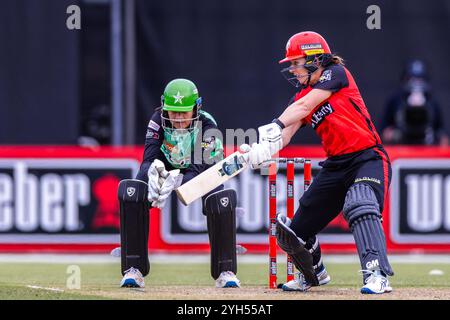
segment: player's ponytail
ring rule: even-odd
[[[341,57],[335,54],[333,54],[331,60],[331,61],[333,64],[337,64],[344,65],[345,63],[344,64],[344,59]]]

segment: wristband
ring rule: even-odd
[[[285,128],[285,126],[278,118],[274,118],[276,119],[272,120],[272,123],[277,123],[275,124],[279,125],[280,128],[283,129]]]

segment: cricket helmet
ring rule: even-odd
[[[299,67],[294,65],[282,69],[281,72],[288,81],[296,87],[306,88],[310,82],[312,73],[318,70],[320,66],[327,67],[332,61],[332,53],[325,39],[318,33],[311,31],[304,31],[306,32],[301,32],[294,35],[288,40],[286,47],[286,57],[278,62],[280,63],[291,62],[297,59],[305,58],[305,63],[300,67],[304,67],[308,72],[307,74],[301,77],[307,77],[306,83],[302,84],[297,76],[293,75],[295,69]]]
[[[319,34],[315,32],[311,31],[304,31],[306,32],[301,32],[294,35],[289,39],[286,45],[286,53],[285,58],[279,61],[280,64],[289,61],[314,55],[327,54],[331,54],[331,51],[325,39]]]
[[[201,108],[201,98],[198,93],[198,90],[196,86],[192,81],[185,79],[174,79],[167,84],[161,97],[162,111],[187,112],[194,110],[194,107]]]

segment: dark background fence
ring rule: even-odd
[[[221,128],[250,128],[265,124],[281,113],[295,90],[281,75],[278,61],[283,57],[286,42],[292,34],[305,30],[315,30],[325,36],[333,51],[345,57],[347,66],[354,76],[375,122],[379,123],[386,99],[397,88],[404,63],[410,58],[422,58],[429,64],[433,91],[443,107],[445,126],[450,125],[450,78],[447,60],[450,49],[450,2],[445,0],[427,1],[330,1],[310,2],[289,0],[279,1],[236,0],[222,1],[195,0],[191,1],[158,1],[136,0],[134,9],[136,86],[133,90],[136,103],[132,143],[141,144],[144,139],[146,124],[154,108],[158,106],[162,91],[166,83],[176,77],[189,78],[197,84],[204,101],[204,108],[215,116]],[[95,138],[101,143],[111,143],[111,115],[109,11],[107,1],[31,0],[1,0],[0,5],[0,144],[77,144],[79,136],[100,135]],[[66,8],[71,4],[80,4],[82,11],[82,31],[69,31],[66,27]],[[377,4],[381,9],[381,30],[369,30],[366,26],[367,6]],[[305,128],[293,141],[299,143],[319,143],[313,131]],[[124,104],[124,113],[128,112],[129,105]]]

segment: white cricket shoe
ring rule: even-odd
[[[225,271],[220,274],[220,275],[216,280],[215,284],[216,288],[239,288],[240,286],[240,281],[233,272],[229,271]]]
[[[144,278],[142,274],[138,269],[132,267],[126,271],[124,276],[120,284],[121,287],[143,288],[145,287]]]
[[[290,281],[286,283],[282,286],[283,291],[300,291],[304,292],[311,288],[311,284],[307,282],[306,281],[303,274],[301,272],[297,272],[295,276],[295,279]],[[319,281],[319,285],[325,285],[331,281],[331,279],[326,270],[324,266],[323,270],[316,274]]]
[[[370,276],[365,280],[365,284],[361,289],[361,293],[364,294],[379,294],[388,293],[392,291],[392,286],[391,288],[388,280],[387,277],[383,276],[380,271],[376,270],[375,271],[367,270],[362,270],[359,272],[364,273],[370,273]]]

